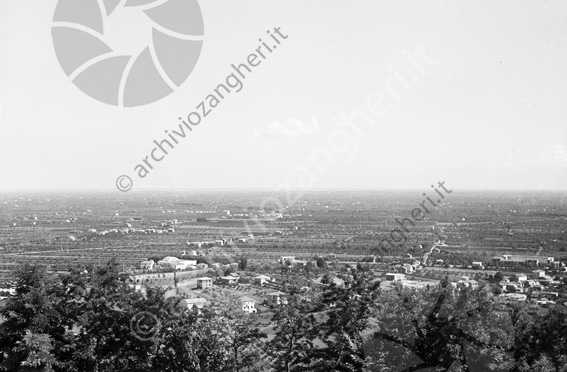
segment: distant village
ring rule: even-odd
[[[241,262],[222,264],[217,262],[199,263],[197,259],[187,259],[170,256],[165,257],[157,261],[147,260],[140,262],[139,270],[132,274],[132,286],[141,291],[145,291],[146,286],[178,287],[177,294],[181,293],[190,309],[198,313],[207,303],[209,292],[219,290],[238,298],[242,303],[242,310],[249,313],[268,310],[272,306],[280,304],[286,297],[279,284],[282,268],[292,269],[299,273],[309,267],[326,267],[325,272],[329,274],[335,284],[340,286],[344,282],[341,278],[355,263],[339,262],[335,253],[314,259],[299,259],[294,256],[282,256],[270,267],[273,273],[268,273],[263,270],[244,270]],[[475,261],[463,268],[456,268],[451,265],[444,265],[443,260],[431,260],[428,267],[408,254],[402,263],[389,264],[390,271],[384,271],[385,267],[374,262],[366,262],[383,288],[391,288],[396,285],[417,289],[438,286],[441,280],[429,274],[455,270],[453,274],[448,275],[450,285],[458,291],[466,288],[477,289],[482,281],[488,282],[493,290],[495,300],[503,302],[527,301],[542,307],[560,303],[567,305],[567,294],[564,290],[567,280],[567,268],[564,262],[557,261],[552,257],[517,255],[505,255],[494,257],[488,262]],[[200,257],[205,255],[201,250],[181,251],[181,257]],[[215,242],[191,242],[191,246],[200,247],[206,244],[223,245],[227,240],[223,239]],[[323,274],[311,280],[313,287],[321,286]],[[464,269],[467,275],[458,276]],[[311,290],[305,286],[304,291]]]

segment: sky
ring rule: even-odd
[[[0,190],[96,189],[120,192],[116,187],[126,175],[132,190],[231,189],[422,189],[443,180],[451,189],[530,190],[567,190],[567,3],[560,1],[375,1],[317,0],[305,1],[241,0],[199,1],[204,27],[202,48],[196,64],[187,80],[166,98],[139,107],[118,107],[95,100],[77,88],[59,65],[51,35],[57,1],[33,0],[0,0]],[[152,21],[137,7],[123,7],[124,0],[106,20],[103,41],[117,52],[136,54],[151,42]],[[245,63],[260,44],[259,39],[273,43],[268,33],[281,32],[280,43],[243,79],[240,91],[233,90],[213,108],[207,106],[207,96],[234,71],[231,65]],[[201,104],[211,111],[165,154],[158,150],[160,161],[151,160],[152,150],[179,126]]]

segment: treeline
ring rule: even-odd
[[[419,290],[396,286],[385,288],[361,265],[343,276],[344,284],[338,285],[328,278],[321,289],[306,290],[304,278],[293,276],[283,285],[287,295],[271,316],[243,313],[240,301],[221,294],[214,295],[199,315],[189,311],[184,300],[177,296],[165,298],[163,289],[149,288],[145,296],[130,289],[128,276],[120,273],[116,264],[110,261],[105,267],[76,267],[68,276],[58,277],[37,266],[23,266],[18,269],[16,295],[9,297],[0,311],[0,371],[121,371],[238,372],[283,371],[287,372],[328,371],[413,371],[417,370],[547,372],[567,371],[567,310],[563,305],[551,308],[543,315],[532,312],[526,304],[504,305],[494,301],[489,288],[456,292],[445,280],[438,287]]]

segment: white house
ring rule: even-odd
[[[272,279],[268,276],[264,275],[259,275],[254,278],[254,282],[257,284],[262,286],[264,283],[272,281],[270,280]]]
[[[191,266],[196,266],[198,261],[194,260],[182,260],[176,257],[165,257],[164,259],[160,260],[157,264],[162,267],[173,268],[171,269],[178,270],[182,270],[186,269]]]
[[[241,297],[240,300],[242,304],[242,310],[250,314],[255,313],[258,311],[255,307],[255,300],[249,297],[245,296],[246,297]]]
[[[281,297],[285,294],[281,292],[272,292],[267,295],[267,302],[269,306],[283,304],[287,303],[286,299]]]
[[[415,271],[415,267],[412,265],[405,263],[401,268],[401,272],[405,274],[411,274]]]
[[[545,277],[545,270],[534,270],[533,273],[534,273],[536,277],[540,278]]]
[[[194,312],[196,314],[201,314],[202,310],[208,301],[204,298],[196,297],[198,298],[185,299],[185,301],[189,310]]]
[[[140,268],[146,270],[153,270],[155,265],[155,262],[152,260],[148,260],[146,261],[142,261],[140,264]]]
[[[280,263],[283,264],[287,262],[288,263],[293,263],[295,261],[295,257],[293,256],[281,256],[279,260]]]
[[[480,261],[473,261],[472,263],[472,267],[475,269],[484,269],[484,263]]]
[[[517,277],[517,281],[520,282],[524,282],[528,280],[528,278],[526,274],[518,274]]]
[[[405,274],[399,273],[387,273],[385,276],[386,280],[389,281],[400,281],[405,280]]]
[[[213,279],[208,277],[202,277],[197,279],[197,287],[202,289],[211,288],[213,284]]]

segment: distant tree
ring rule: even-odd
[[[312,273],[314,269],[314,267],[313,263],[309,261],[305,266],[304,269],[306,273]]]
[[[239,264],[240,271],[241,270],[246,270],[246,268],[248,264],[248,258],[243,256],[240,261]]]
[[[323,268],[323,269],[327,268],[327,264],[325,260],[321,257],[318,257],[316,260],[316,266],[319,268]]]
[[[499,282],[503,280],[503,274],[500,272],[496,272],[494,276],[494,280],[495,282]]]
[[[501,286],[497,285],[492,285],[490,288],[491,292],[495,295],[499,295],[503,293],[503,290]]]

